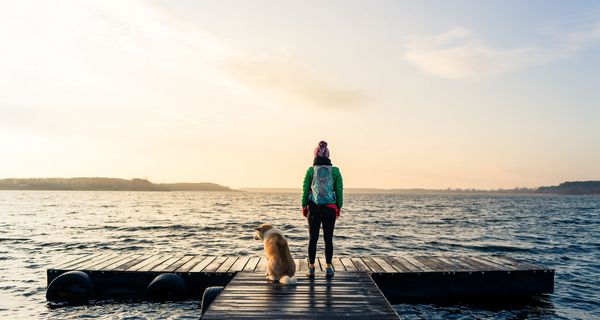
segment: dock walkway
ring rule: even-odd
[[[334,279],[328,279],[321,277],[310,279],[303,276],[296,277],[298,281],[295,286],[283,285],[276,283],[270,283],[265,281],[264,273],[250,272],[241,272],[236,275],[209,307],[201,319],[325,319],[399,319],[397,314],[367,272],[346,272],[342,271],[336,273]]]
[[[333,266],[337,274],[367,273],[389,300],[411,298],[445,298],[455,296],[507,295],[513,296],[552,293],[554,289],[554,270],[524,261],[502,256],[420,256],[399,255],[395,256],[338,257],[333,260]],[[65,272],[78,270],[86,273],[93,283],[95,296],[112,298],[127,297],[137,294],[143,295],[150,282],[159,275],[165,273],[174,273],[185,281],[189,297],[200,298],[205,288],[211,286],[226,286],[236,274],[250,272],[264,274],[267,260],[263,257],[251,256],[213,256],[190,254],[141,254],[135,253],[126,255],[118,254],[89,254],[57,264],[47,270],[48,284]],[[307,268],[307,263],[305,259],[296,258],[298,280],[302,278]],[[318,259],[316,265],[318,277],[322,277],[325,265],[323,259]]]

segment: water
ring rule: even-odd
[[[308,232],[300,212],[298,194],[173,192],[0,191],[0,319],[33,318],[70,319],[78,318],[125,319],[153,318],[197,319],[199,315],[197,301],[159,303],[102,301],[91,305],[50,309],[45,299],[46,267],[51,264],[91,252],[146,253],[191,253],[221,255],[261,255],[261,244],[252,239],[253,227],[268,221],[277,226],[287,235],[294,256],[303,256]],[[345,207],[336,226],[334,243],[337,255],[380,255],[411,254],[415,255],[504,254],[528,260],[556,269],[555,293],[524,302],[494,301],[476,304],[463,302],[411,304],[398,304],[394,306],[400,315],[407,319],[600,319],[600,197],[549,196],[431,195],[399,195],[347,194]]]

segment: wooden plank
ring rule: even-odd
[[[308,271],[308,263],[307,259],[301,259],[300,262],[300,268],[304,273],[304,271]]]
[[[507,263],[503,261],[500,261],[492,257],[484,256],[486,257],[481,256],[483,257],[478,257],[478,258],[494,264],[501,270],[518,270],[519,268],[511,263]]]
[[[415,260],[420,262],[435,272],[446,272],[450,271],[450,270],[446,268],[446,266],[442,264],[433,257],[427,256],[417,256],[419,257],[414,257]]]
[[[402,264],[396,260],[392,257],[387,257],[386,260],[386,262],[396,269],[398,273],[407,273],[411,272],[411,270],[407,268]]]
[[[256,272],[259,272],[266,273],[266,269],[267,259],[264,257],[260,257],[260,259],[255,269]]]
[[[456,257],[451,257],[453,258],[447,257],[437,257],[441,260],[448,264],[452,264],[453,265],[461,272],[469,272],[476,271],[472,265]]]
[[[408,271],[406,272],[415,272],[419,273],[421,272],[425,272],[424,270],[418,267],[411,263],[403,257],[398,256],[396,257],[392,257],[391,262],[395,262],[394,267],[401,269],[403,268]]]
[[[251,257],[246,265],[242,271],[254,271],[260,259],[260,257]]]
[[[350,272],[350,271],[354,272],[358,271],[358,270],[354,264],[351,260],[350,258],[340,258],[341,261],[344,265],[345,269]]]
[[[397,271],[388,263],[382,258],[380,257],[372,257],[373,260],[387,273],[396,273]]]
[[[478,262],[483,265],[486,265],[489,269],[490,270],[498,270],[496,271],[507,270],[503,268],[502,267],[488,261],[481,259],[478,257],[470,257],[470,259]]]
[[[153,267],[150,271],[153,272],[161,272],[168,268],[169,267],[174,263],[178,261],[183,258],[183,255],[175,255],[165,260],[161,263]]]
[[[446,262],[445,259],[438,257],[429,257],[429,260],[434,262],[438,267],[441,270],[445,272],[455,272],[459,271],[459,273],[462,269],[458,266],[453,263],[450,262]]]
[[[510,270],[537,270],[544,269],[532,264],[530,264],[524,262],[520,262],[516,260],[503,259],[502,257],[496,256],[484,256],[486,257],[481,257],[489,261],[493,262],[506,268]]]
[[[228,271],[238,258],[237,256],[230,256],[232,257],[227,257],[227,259],[214,271],[223,273]]]
[[[296,272],[301,272],[301,263],[299,258],[295,258],[294,260]]]
[[[141,254],[130,254],[132,255],[127,255],[125,259],[118,261],[112,264],[105,267],[104,269],[111,271],[113,271],[118,267],[129,262],[131,262],[142,256]]]
[[[81,264],[73,267],[75,268],[73,269],[82,270],[89,270],[93,269],[94,266],[100,264],[117,256],[120,254],[114,253],[106,255],[103,255],[94,259]]]
[[[461,257],[457,259],[459,259],[466,263],[470,264],[473,268],[473,272],[486,271],[490,271],[495,269],[488,264],[484,264],[478,261],[472,259],[472,257]]]
[[[174,263],[167,267],[163,269],[163,272],[173,272],[195,257],[194,255],[184,255],[183,257]]]
[[[208,259],[208,257],[201,255],[196,255],[198,256],[193,256],[190,260],[186,262],[182,265],[175,269],[174,272],[188,272],[198,264],[207,259]]]
[[[247,257],[240,257],[231,267],[228,271],[229,272],[238,272],[243,270],[246,265],[249,261],[251,257],[245,256]]]
[[[214,272],[219,268],[222,263],[226,261],[228,257],[224,256],[217,256],[217,257],[201,271],[206,272]]]
[[[94,254],[93,253],[91,254],[86,254],[69,260],[65,262],[65,261],[61,262],[56,265],[49,268],[50,269],[60,270],[65,269],[69,269],[71,266],[83,263],[84,262],[94,258],[103,255],[98,253]]]
[[[172,258],[172,256],[170,255],[161,255],[160,258],[157,259],[143,266],[136,271],[143,272],[149,272],[155,267]]]
[[[334,270],[337,271],[346,271],[346,270],[343,264],[340,259],[341,258],[333,258],[332,261],[332,265]]]
[[[211,264],[214,260],[218,258],[219,257],[213,256],[207,256],[207,257],[200,262],[201,263],[196,264],[193,268],[188,271],[190,272],[206,272],[206,267]]]
[[[317,258],[315,262],[315,265],[316,271],[325,271],[326,267],[326,264],[324,258]]]
[[[140,269],[145,267],[150,264],[163,257],[162,255],[154,255],[150,256],[145,260],[142,261],[135,265],[134,265],[124,271],[132,272],[135,271],[139,271]]]
[[[112,265],[117,264],[117,265],[123,262],[123,261],[127,261],[131,259],[131,255],[118,255],[113,258],[108,260],[107,260],[100,264],[95,265],[92,270],[110,270],[108,267]]]
[[[371,271],[367,265],[359,258],[354,258],[354,256],[351,260],[359,271],[366,272],[371,272]]]
[[[139,255],[139,256],[129,261],[127,261],[117,266],[112,267],[113,272],[114,271],[124,271],[131,267],[132,266],[137,264],[151,257],[151,255]]]
[[[362,261],[368,266],[371,271],[376,273],[380,273],[384,272],[384,269],[377,264],[372,258],[368,257],[362,257]]]
[[[413,257],[409,256],[403,256],[404,260],[408,261],[411,264],[420,269],[424,272],[431,272],[435,271],[434,269],[422,263],[418,260]]]

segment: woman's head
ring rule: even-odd
[[[327,147],[327,142],[323,141],[320,141],[317,147],[314,152],[314,156],[317,157],[329,158],[329,151]]]

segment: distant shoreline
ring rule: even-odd
[[[153,183],[145,179],[140,179],[136,178],[129,180],[117,178],[85,177],[79,177],[77,178],[30,178],[22,179],[18,178],[0,179],[0,190],[42,190],[65,191],[226,191],[239,192],[228,187],[212,183],[205,182],[197,183]]]
[[[234,189],[214,183],[205,182],[197,183],[153,183],[145,179],[134,178],[130,180],[117,178],[89,177],[78,177],[76,178],[16,178],[0,179],[0,190],[83,191],[213,191],[291,193],[301,193],[301,188],[256,188],[250,187]],[[368,188],[344,188],[345,193],[378,194],[497,194],[504,195],[508,194],[529,195],[550,194],[573,195],[600,195],[600,181],[571,181],[562,183],[556,186],[547,186],[532,188],[499,189],[491,190],[469,189],[436,189],[410,188],[402,189],[398,188],[390,189]]]
[[[534,188],[495,189],[491,190],[469,189],[435,189],[413,188],[400,189],[400,188],[389,189],[367,188],[345,188],[343,192],[348,193],[375,194],[491,194],[508,195],[506,194],[529,195],[552,194],[573,195],[600,195],[600,181],[575,181],[571,182],[564,182],[556,186],[546,186]],[[248,187],[239,189],[243,191],[254,192],[294,193],[301,193],[301,188],[254,188]]]

